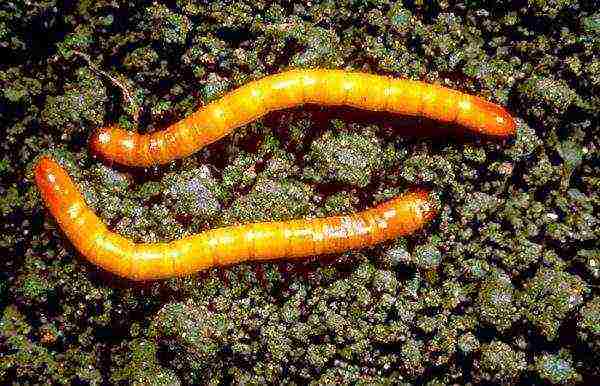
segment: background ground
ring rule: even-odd
[[[20,1],[0,3],[0,147],[0,230],[0,381],[24,383],[324,383],[343,382],[408,383],[571,383],[600,381],[600,277],[599,208],[600,14],[595,1],[430,2],[420,1],[228,2]],[[413,184],[433,187],[443,205],[438,219],[420,233],[370,249],[298,263],[246,264],[161,282],[136,284],[115,277],[82,260],[45,210],[30,176],[31,161],[47,150],[62,158],[97,213],[116,231],[138,241],[172,240],[207,228],[240,222],[322,216],[356,211],[392,197]],[[434,82],[484,97],[507,107],[519,120],[518,136],[505,141],[489,141],[467,136],[406,136],[424,127],[419,121],[339,109],[302,108],[272,114],[184,160],[146,171],[105,166],[89,154],[86,141],[93,130],[112,121],[141,132],[157,130],[243,83],[287,68],[343,68]]]

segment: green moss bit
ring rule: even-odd
[[[496,103],[506,104],[510,95],[510,86],[515,80],[517,73],[513,63],[511,63],[508,59],[493,58],[490,60],[480,60],[483,56],[483,51],[479,51],[478,57],[469,61],[463,70],[466,75],[474,77],[481,80],[486,91],[490,90]],[[463,54],[459,52],[454,54],[454,61],[464,55]]]
[[[548,340],[554,340],[562,321],[583,302],[583,296],[589,292],[589,289],[584,281],[578,276],[566,272],[556,271],[542,267],[534,277],[524,284],[524,288],[519,295],[520,302],[523,308],[523,313],[526,318],[537,327]]]
[[[595,296],[580,310],[578,326],[582,334],[590,334],[596,338],[600,337],[600,296]]]
[[[482,147],[476,147],[472,145],[466,145],[463,149],[463,154],[466,160],[480,164],[485,163],[487,158],[485,149]]]
[[[493,341],[492,343],[483,345],[481,351],[481,367],[486,377],[494,381],[510,382],[518,378],[523,371],[527,368],[527,365],[525,353],[514,350],[506,343],[499,341]]]
[[[291,38],[296,40],[303,48],[289,60],[292,66],[297,67],[310,67],[314,66],[325,67],[339,67],[343,65],[343,61],[338,52],[338,48],[340,44],[340,39],[335,31],[312,25],[308,23],[296,23],[289,28],[287,35]]]
[[[161,367],[156,358],[157,346],[152,342],[141,339],[137,339],[130,342],[128,346],[129,350],[124,368],[116,368],[111,375],[111,382],[129,382],[134,385],[179,385],[180,381],[176,375],[172,370]]]
[[[516,139],[513,146],[506,151],[506,154],[516,161],[528,157],[542,145],[542,141],[536,134],[534,129],[524,124],[517,126]]]
[[[77,72],[77,80],[74,82],[68,82],[64,87],[65,93],[58,96],[48,96],[41,114],[41,118],[47,125],[60,132],[81,131],[87,126],[96,127],[102,124],[104,116],[104,105],[107,100],[106,88],[103,85],[100,79],[87,68],[80,68]]]
[[[400,265],[409,265],[412,260],[412,257],[408,250],[405,238],[398,238],[390,247],[385,249],[383,253],[380,257],[379,261],[383,267],[390,268],[396,267]]]
[[[21,196],[17,186],[13,185],[0,193],[0,214],[4,217],[13,212],[14,209],[19,208],[23,206],[25,202],[25,197]]]
[[[38,95],[42,92],[42,85],[40,81],[36,79],[24,76],[20,68],[16,67],[12,67],[4,71],[0,71],[0,83],[2,87],[3,96],[11,102],[16,103],[22,102],[27,103],[31,103],[33,99],[32,98]]]
[[[594,33],[592,34],[600,35],[600,13],[595,13],[595,14],[585,17],[581,19],[581,24],[582,24],[585,31],[589,33]]]
[[[118,194],[124,194],[128,192],[131,182],[131,180],[129,176],[103,164],[97,164],[90,171],[90,175],[97,184],[108,191]]]
[[[506,244],[509,237],[509,232],[503,231],[502,225],[496,222],[489,222],[481,227],[479,231],[483,239],[492,243],[496,246],[501,246]]]
[[[151,22],[147,24],[147,28],[152,32],[152,38],[160,42],[164,45],[181,45],[185,43],[188,35],[192,27],[191,22],[188,17],[174,12],[164,5],[155,3],[147,9],[147,15]]]
[[[518,308],[514,305],[514,296],[515,290],[509,278],[506,274],[498,272],[492,272],[489,276],[482,284],[478,295],[477,304],[479,315],[481,320],[496,327],[500,331],[506,330],[511,327],[512,323],[519,318]]]
[[[480,343],[476,336],[472,332],[468,332],[463,334],[458,337],[457,344],[458,348],[465,354],[469,354],[474,352],[479,349]]]
[[[584,261],[586,268],[591,275],[596,279],[600,278],[600,250],[581,250],[577,252],[577,256]]]
[[[14,168],[11,164],[11,163],[6,156],[4,158],[0,159],[0,176],[4,176],[8,174],[9,171],[14,172]]]
[[[552,221],[545,212],[547,209],[539,202],[535,201],[532,192],[520,192],[514,194],[506,203],[503,209],[502,215],[511,225],[514,229],[516,234],[520,235],[523,238],[537,236],[540,230],[538,227]],[[515,240],[512,244],[518,248],[518,244]],[[517,261],[514,257],[512,261]]]
[[[559,166],[553,166],[545,151],[542,150],[534,156],[537,158],[535,163],[523,177],[529,186],[534,188],[548,184],[549,182],[560,181],[561,169]]]
[[[576,189],[569,189],[566,194],[559,192],[552,192],[548,201],[559,209],[565,215],[565,219],[560,222],[555,221],[547,224],[547,232],[548,236],[562,242],[566,242],[571,240],[578,241],[588,241],[596,240],[600,235],[600,231],[598,227],[600,222],[594,214],[593,204],[594,200],[594,196],[589,197]]]
[[[424,346],[422,341],[410,338],[403,344],[400,350],[401,351],[400,355],[404,371],[412,377],[415,378],[420,375],[425,371],[423,353],[424,348],[422,347]]]
[[[507,269],[521,271],[525,270],[534,263],[542,259],[543,251],[542,245],[533,242],[524,238],[520,237],[515,239],[511,242],[512,252],[500,254],[502,263]]]
[[[62,384],[80,381],[86,381],[93,384],[101,383],[102,378],[98,369],[97,359],[93,354],[71,349],[66,350],[63,355],[57,355],[52,351],[32,341],[31,337],[42,333],[47,327],[42,325],[39,331],[35,331],[27,322],[26,317],[14,306],[10,305],[4,309],[0,322],[0,339],[3,349],[6,348],[0,361],[0,379],[7,380],[9,375],[18,377],[20,379],[43,379],[47,382],[54,384]]]
[[[399,284],[394,272],[385,270],[377,270],[374,275],[372,284],[374,290],[380,293],[386,293],[390,294],[395,295],[398,288]]]
[[[264,141],[269,141],[271,140],[276,143],[263,147],[274,147],[273,154],[265,163],[264,169],[262,173],[262,176],[274,179],[283,179],[300,174],[299,173],[299,168],[295,165],[294,160],[292,155],[277,148],[281,145],[271,136],[267,136]]]
[[[221,77],[215,73],[210,73],[207,77],[206,82],[202,89],[202,94],[206,103],[216,100],[223,96],[229,88],[229,84],[227,80]]]
[[[217,311],[210,310],[204,305],[200,305],[189,302],[181,303],[168,304],[158,313],[155,328],[159,330],[167,336],[176,336],[187,346],[194,352],[197,360],[208,361],[213,360],[215,355],[217,355],[219,350],[219,342],[221,342],[230,326],[226,319],[226,316]]]
[[[162,117],[167,113],[171,111],[173,107],[173,103],[171,101],[167,100],[158,100],[157,102],[153,104],[150,110],[150,113],[153,119],[157,119]],[[176,92],[172,92],[171,94],[176,95]]]
[[[218,62],[223,61],[225,57],[229,54],[231,50],[224,41],[223,41],[211,36],[201,36],[195,35],[189,48],[188,48],[181,58],[183,64],[190,67],[194,75],[198,79],[205,80],[208,65],[211,66]]]
[[[456,172],[457,166],[446,158],[438,155],[417,152],[401,164],[401,177],[405,179],[410,183],[417,184],[425,182],[434,183],[443,188],[447,188],[451,189],[458,194],[464,194],[464,187],[460,186],[456,183]]]
[[[567,82],[561,79],[557,80],[551,77],[546,77],[534,75],[519,87],[519,91],[527,96],[532,102],[537,103],[538,107],[531,110],[536,116],[543,117],[543,109],[548,107],[560,114],[564,113],[572,104],[582,105],[583,103],[580,96],[570,87]]]
[[[551,268],[558,271],[565,270],[569,267],[569,263],[563,259],[559,257],[555,251],[551,250],[546,250],[542,257],[542,264],[547,267]]]
[[[528,0],[528,5],[537,16],[541,16],[548,17],[553,19],[557,17],[559,13],[569,8],[574,8],[578,4],[578,0],[555,0],[551,1],[545,0]]]
[[[586,67],[584,70],[590,79],[591,83],[595,86],[599,86],[600,84],[600,59],[593,59]]]
[[[127,55],[123,61],[123,65],[130,71],[137,71],[150,72],[157,64],[160,58],[159,54],[151,47],[147,46],[143,46],[135,49]]]
[[[241,189],[248,188],[254,182],[257,177],[256,169],[255,166],[260,158],[259,155],[242,152],[229,164],[225,167],[222,178],[224,186],[229,189],[236,187]]]
[[[561,185],[566,189],[569,185],[569,181],[574,170],[581,165],[583,158],[583,147],[577,143],[573,141],[568,140],[560,143],[557,149],[560,156],[564,160],[563,169],[563,179]]]
[[[25,7],[11,6],[13,7],[5,7],[0,13],[0,47],[7,48],[16,52],[21,52],[27,49],[27,46],[23,38],[19,33],[19,25],[26,25],[29,21],[28,19],[35,17],[35,12],[31,12],[31,8],[26,11]],[[50,5],[40,7],[41,10],[45,11]]]
[[[321,371],[322,367],[332,358],[336,351],[334,345],[330,344],[323,344],[321,345],[311,345],[307,350],[307,359],[310,364],[315,367],[316,371]]]
[[[220,189],[218,183],[211,175],[210,170],[206,167],[202,167],[188,170],[182,173],[170,173],[164,176],[162,182],[165,188],[164,193],[166,200],[166,205],[173,208],[178,215],[193,216],[203,219],[209,219],[219,214],[222,208],[219,200],[226,198],[226,192]]]
[[[151,185],[142,186],[143,190],[131,193],[127,189],[124,193],[115,194],[114,190],[120,188],[110,184],[96,184],[94,190],[89,186],[89,182],[84,182],[82,189],[87,202],[104,221],[114,224],[114,231],[124,236],[139,242],[155,242],[182,237],[190,232],[194,233],[198,231],[199,224],[192,224],[192,229],[186,229],[177,221],[167,207],[161,204],[154,204],[147,206],[141,204],[139,198],[147,194],[154,195]],[[92,194],[93,190],[97,191]]]
[[[319,209],[319,214],[323,216],[331,216],[338,215],[342,213],[350,213],[354,211],[354,206],[358,204],[358,198],[354,195],[349,192],[341,192],[335,193],[327,197]]]
[[[443,329],[444,325],[448,322],[447,316],[443,315],[444,314],[440,314],[435,316],[427,316],[423,315],[419,317],[415,325],[421,330],[427,334],[430,334]],[[431,304],[427,304],[428,306]]]
[[[378,139],[371,133],[336,133],[328,131],[312,143],[306,160],[313,166],[305,170],[306,175],[317,182],[335,182],[363,187],[369,184],[373,175],[379,171],[384,165],[384,153]]]
[[[88,47],[95,41],[93,34],[94,32],[89,25],[81,24],[75,27],[75,32],[68,34],[62,41],[57,44],[58,52],[61,55],[66,59],[71,59],[74,54],[74,51],[84,52],[88,51]]]
[[[439,249],[435,245],[429,244],[419,245],[414,249],[413,256],[413,262],[418,268],[428,270],[433,269],[439,266],[442,260],[442,255]]]
[[[556,354],[546,353],[535,358],[535,368],[542,379],[548,380],[554,384],[573,384],[581,381],[581,376],[575,371],[570,353],[566,350],[561,350]]]
[[[461,265],[464,267],[463,269],[467,276],[467,279],[476,280],[484,278],[488,273],[492,269],[490,264],[486,260],[475,258],[471,258],[473,259],[468,259],[463,261]]]
[[[281,180],[261,179],[254,185],[252,189],[247,195],[235,200],[228,210],[229,216],[238,221],[249,222],[273,220],[273,221],[300,218],[315,210],[314,206],[311,202],[313,193],[309,185],[300,182],[295,180]]]
[[[31,304],[42,303],[46,301],[47,297],[54,289],[51,283],[45,278],[35,273],[30,273],[18,279],[19,284],[17,292],[19,295],[23,297],[26,302]]]
[[[415,20],[412,20],[413,18],[411,11],[403,7],[401,3],[394,3],[390,8],[387,15],[392,27],[397,31],[403,33],[407,33],[411,27],[411,24],[415,22]]]
[[[464,323],[467,318],[452,316],[448,318],[444,317],[436,317],[438,326],[433,336],[428,342],[427,347],[428,358],[432,365],[437,366],[451,363],[453,357],[457,354],[458,347],[458,341],[459,335],[467,328],[473,328],[470,322]]]
[[[485,221],[491,213],[495,213],[503,201],[498,198],[481,192],[469,193],[465,198],[465,203],[460,209],[462,217],[462,221],[466,222],[474,220],[481,222]]]

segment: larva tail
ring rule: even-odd
[[[466,127],[471,127],[478,128],[481,134],[500,137],[507,137],[515,134],[516,128],[516,124],[513,118],[504,108],[481,98],[477,98],[473,97],[471,102],[475,105],[470,114],[459,114],[456,123]]]

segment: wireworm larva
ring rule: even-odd
[[[236,89],[180,121],[163,130],[143,135],[125,130],[116,126],[103,127],[91,136],[90,144],[93,151],[106,159],[130,166],[149,166],[188,156],[208,144],[216,141],[235,129],[275,110],[311,103],[329,106],[340,105],[376,111],[384,111],[409,116],[424,117],[451,124],[457,124],[473,132],[496,136],[507,136],[515,133],[515,121],[505,109],[486,100],[447,88],[423,82],[341,70],[319,70],[291,70],[257,80]]]
[[[339,252],[373,245],[386,240],[409,234],[423,227],[436,214],[427,190],[416,190],[359,213],[333,217],[273,222],[252,223],[213,229],[168,243],[135,243],[109,230],[99,217],[87,206],[82,195],[66,171],[52,158],[43,155],[34,166],[35,179],[45,203],[62,230],[78,251],[91,262],[113,273],[134,280],[158,279],[184,275],[215,266],[227,265],[245,261],[257,261],[304,257]]]

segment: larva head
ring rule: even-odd
[[[104,159],[113,160],[121,164],[132,166],[137,166],[132,164],[132,153],[135,149],[137,144],[137,134],[131,133],[116,126],[108,126],[98,130],[91,136],[89,144],[92,153]]]
[[[36,183],[39,189],[43,192],[47,190],[49,185],[52,182],[48,180],[48,176],[53,168],[54,161],[50,159],[50,158],[46,156],[42,156],[37,162],[34,167],[34,175]]]
[[[438,202],[428,189],[413,189],[408,192],[400,196],[379,205],[376,208],[384,221],[384,227],[389,229],[388,235],[395,237],[412,234],[422,228],[435,217],[438,209]]]
[[[104,157],[109,153],[109,149],[112,143],[114,142],[113,137],[114,128],[109,126],[100,128],[100,129],[93,133],[90,139],[89,143],[89,147],[92,153],[99,156]]]
[[[60,207],[64,197],[72,193],[70,187],[70,180],[64,169],[53,159],[47,156],[42,156],[37,162],[34,167],[34,172],[35,180],[42,197],[46,203],[47,206],[54,212],[56,208]]]
[[[501,137],[514,135],[516,130],[516,124],[512,116],[502,107],[483,99],[477,98],[475,103],[479,112],[479,118],[480,130],[487,135],[497,136],[501,136]]]

